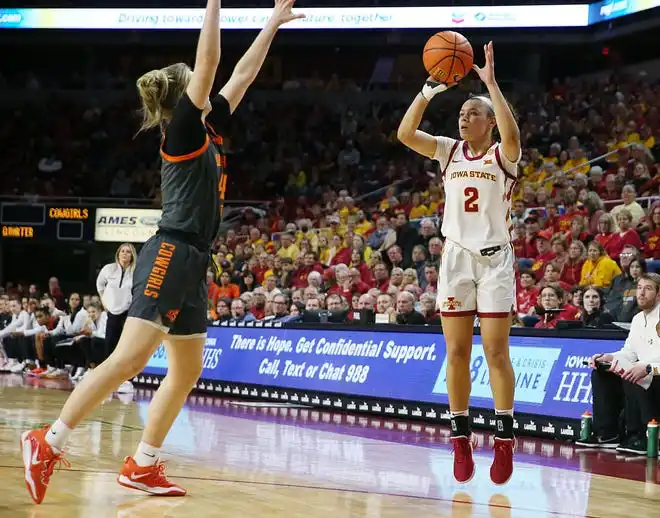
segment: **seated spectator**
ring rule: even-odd
[[[629,268],[629,274],[632,280],[630,288],[623,293],[621,301],[612,315],[615,322],[631,322],[633,318],[640,310],[637,304],[636,292],[638,280],[647,273],[646,266],[646,262],[642,259],[636,258],[631,261]]]
[[[322,309],[322,305],[321,300],[318,296],[311,296],[306,299],[305,304],[305,310],[309,311],[318,310]]]
[[[229,323],[245,323],[257,320],[252,313],[246,311],[246,306],[244,301],[240,298],[232,301],[231,308],[231,318],[229,319]]]
[[[633,260],[640,257],[638,249],[631,245],[625,245],[618,257],[620,266],[622,273],[618,275],[613,279],[612,283],[605,293],[606,297],[606,303],[605,310],[612,315],[616,315],[622,303],[624,295],[630,297],[630,291],[636,284],[636,280],[633,279],[630,273],[630,266]]]
[[[295,244],[295,237],[293,233],[287,232],[280,235],[281,246],[277,252],[277,255],[282,258],[287,257],[292,260],[296,259],[300,253],[299,247]]]
[[[443,250],[443,244],[442,240],[438,237],[433,237],[429,242],[429,252],[427,262],[433,262],[441,265],[442,254]],[[418,269],[418,273],[421,279],[421,273]]]
[[[292,302],[291,306],[289,310],[289,315],[292,320],[301,317],[303,313],[305,310],[305,305],[300,301],[295,301],[297,302]]]
[[[367,263],[364,259],[362,252],[359,250],[354,248],[351,252],[351,256],[350,267],[358,270],[360,275],[360,279],[365,285],[369,286],[373,285],[373,277]]]
[[[30,327],[30,320],[28,312],[22,309],[21,299],[17,298],[12,298],[9,303],[9,310],[11,315],[11,319],[7,326],[0,333],[0,338],[6,354],[6,360],[2,366],[2,372],[22,373],[29,361],[27,349],[23,347],[23,335]]]
[[[580,283],[582,269],[586,256],[586,246],[580,241],[573,241],[569,246],[566,260],[563,264],[560,277],[560,281],[572,286]]]
[[[231,313],[231,309],[232,300],[228,298],[220,298],[217,303],[215,310],[209,316],[210,325],[216,326],[224,322],[228,321],[232,318]]]
[[[552,251],[550,241],[553,235],[551,230],[545,230],[538,233],[535,240],[537,251],[534,262],[532,266],[532,271],[534,272],[538,279],[542,278],[544,267],[546,263],[555,259],[557,255]]]
[[[614,278],[621,273],[621,269],[606,253],[602,245],[598,241],[594,241],[589,244],[587,251],[587,258],[582,268],[580,285],[585,286],[593,285],[602,288],[607,288],[611,285]]]
[[[383,292],[387,292],[390,285],[390,281],[387,267],[385,263],[381,262],[374,266],[373,270],[374,274],[374,280],[375,286],[379,291]]]
[[[540,304],[536,305],[535,312],[541,317],[534,327],[539,328],[552,329],[556,328],[557,322],[561,320],[572,320],[572,318],[566,318],[567,316],[564,312],[563,304],[564,294],[560,287],[554,285],[549,285],[542,289],[539,298]]]
[[[615,233],[607,248],[606,249],[611,258],[616,260],[626,244],[632,246],[639,250],[644,248],[638,233],[632,226],[632,215],[628,210],[624,209],[618,212],[616,221],[618,222],[619,231]]]
[[[266,294],[264,288],[260,287],[253,290],[253,298],[252,305],[250,308],[250,312],[256,320],[263,320],[265,316],[266,298]]]
[[[291,279],[291,286],[295,288],[303,288],[308,285],[307,278],[311,272],[323,273],[323,269],[321,265],[317,260],[316,254],[311,251],[305,253],[304,258],[304,263],[302,267],[296,269]]]
[[[363,282],[361,273],[358,269],[354,268],[350,268],[349,273],[352,280],[353,285],[356,289],[352,292],[355,294],[356,292],[360,294],[367,293],[369,290],[372,284],[368,284]]]
[[[357,307],[358,310],[375,310],[375,301],[373,297],[369,293],[365,293],[359,297]]]
[[[615,233],[614,231],[615,227],[614,220],[611,214],[604,213],[600,216],[598,224],[598,232],[595,237],[595,241],[602,245],[606,252],[611,256],[610,251],[611,246],[615,239]],[[612,257],[616,258],[617,256]]]
[[[648,232],[644,249],[644,254],[647,258],[655,260],[660,260],[660,201],[655,201],[651,207],[647,221]]]
[[[108,357],[109,353],[105,336],[107,321],[107,314],[99,303],[92,302],[86,307],[88,318],[79,335],[72,338],[74,344],[82,354],[82,363],[75,361],[74,366],[82,367],[86,371],[93,371],[95,367],[104,361]]]
[[[602,289],[591,286],[586,289],[583,294],[582,303],[583,310],[581,312],[580,319],[585,327],[596,328],[603,328],[611,324],[613,321],[612,315],[605,311],[605,298]]]
[[[570,292],[572,286],[560,280],[562,269],[561,264],[554,260],[545,264],[543,272],[543,277],[537,287],[542,288],[551,284],[556,284],[562,289],[564,293]]]
[[[286,297],[283,294],[279,293],[274,295],[272,299],[272,314],[267,320],[274,322],[280,322],[287,321],[289,318],[288,302]]]
[[[641,312],[634,317],[625,343],[620,352],[597,354],[590,359],[590,365],[593,369],[591,380],[593,395],[593,434],[588,440],[576,442],[580,446],[600,448],[616,448],[620,451],[642,455],[647,455],[646,425],[653,419],[660,420],[660,342],[656,328],[658,321],[658,304],[660,300],[660,276],[656,274],[646,274],[639,279],[636,297]],[[625,407],[625,437],[619,437],[619,416]],[[649,389],[644,389],[639,383],[650,378]],[[621,372],[619,362],[632,366]]]
[[[390,286],[394,286],[399,289],[399,290],[403,288],[403,274],[404,272],[402,268],[398,267],[393,267],[390,273]]]
[[[234,299],[240,297],[240,289],[238,285],[231,282],[231,277],[229,271],[223,271],[220,277],[220,285],[218,285],[216,302],[213,307],[217,306],[217,300],[221,298],[230,299]],[[210,290],[210,284],[209,287]]]
[[[255,276],[253,272],[249,270],[247,270],[242,273],[239,285],[239,290],[241,295],[247,292],[252,292],[258,285],[255,280]]]
[[[587,245],[593,238],[587,230],[585,219],[581,214],[575,214],[570,224],[570,230],[561,235],[565,240],[568,245],[576,241],[579,241]]]
[[[632,228],[636,228],[639,223],[645,216],[644,210],[636,200],[637,194],[634,186],[630,185],[626,185],[622,188],[621,195],[624,203],[613,208],[610,213],[614,219],[615,223],[618,223],[617,218],[620,211],[627,210],[631,216],[631,224]],[[618,231],[618,226],[613,230]]]
[[[426,324],[433,325],[441,325],[440,313],[437,310],[437,304],[436,295],[433,293],[423,293],[420,298],[420,312],[425,320]]]
[[[436,293],[437,291],[438,278],[439,274],[438,269],[438,264],[430,262],[425,265],[424,274],[424,279],[422,287],[425,293]]]
[[[415,268],[409,268],[404,271],[403,284],[407,286],[411,284],[418,285],[419,287],[418,272]]]
[[[389,293],[380,293],[377,298],[376,303],[376,311],[377,315],[385,315],[387,319],[390,323],[396,322],[396,311],[394,299]]]
[[[526,269],[519,271],[519,285],[516,293],[517,313],[521,319],[524,319],[525,317],[535,315],[534,307],[536,306],[540,290],[536,285],[534,273],[531,270]],[[533,318],[535,324],[538,318]]]
[[[402,291],[397,295],[396,310],[396,323],[408,325],[426,325],[426,318],[420,313],[414,310],[415,299],[414,295],[406,291]]]

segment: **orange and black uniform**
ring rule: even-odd
[[[230,114],[229,103],[219,94],[212,102],[213,109],[203,124],[201,119],[202,111],[195,106],[186,94],[182,97],[164,134],[161,150],[162,163],[161,172],[162,212],[158,233],[145,243],[137,260],[134,275],[132,301],[128,316],[160,323],[168,328],[171,335],[185,336],[205,333],[207,322],[207,289],[206,273],[211,245],[219,230],[226,180],[225,172],[226,158],[222,145],[222,135],[228,124]]]

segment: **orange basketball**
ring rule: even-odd
[[[423,53],[423,63],[428,73],[436,80],[449,84],[457,83],[470,72],[473,64],[473,50],[468,40],[462,35],[453,31],[443,31],[432,36],[425,45]]]

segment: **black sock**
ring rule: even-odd
[[[454,437],[465,436],[469,437],[471,433],[468,420],[468,416],[462,416],[452,416],[451,421],[451,436]]]
[[[513,416],[506,414],[496,415],[496,429],[495,436],[499,438],[508,439],[513,439]]]

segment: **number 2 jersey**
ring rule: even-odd
[[[482,250],[492,247],[505,245],[510,242],[511,224],[510,214],[512,193],[517,182],[517,162],[509,161],[500,148],[500,143],[495,143],[481,156],[471,156],[466,142],[438,135],[436,152],[433,158],[439,161],[444,185],[445,197],[445,205],[441,231],[444,236],[459,245],[477,254]]]

